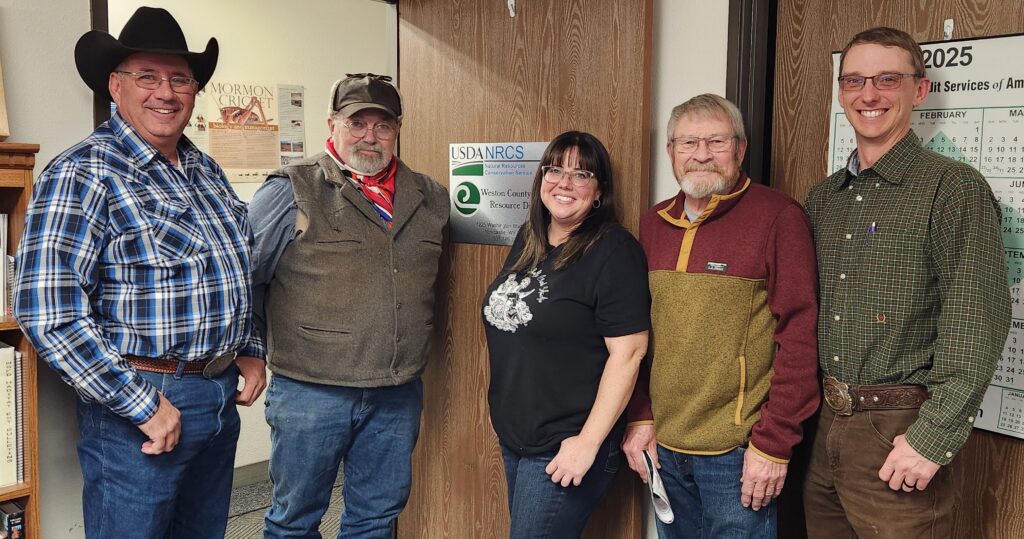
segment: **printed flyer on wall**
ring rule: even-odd
[[[262,182],[271,171],[305,156],[304,103],[304,90],[302,86],[267,83],[240,82],[213,79],[197,97],[192,119],[184,132],[200,149],[209,154],[220,164],[231,182]]]

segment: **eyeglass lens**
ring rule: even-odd
[[[372,128],[375,137],[382,140],[389,140],[395,136],[395,129],[392,125],[385,123],[377,123]],[[354,137],[360,138],[364,137],[370,128],[366,123],[358,121],[353,121],[345,124],[353,138]]]
[[[147,71],[133,72],[119,71],[119,73],[133,78],[137,86],[143,89],[152,90],[158,89],[164,81],[167,81],[172,90],[177,93],[193,93],[197,88],[197,82],[194,78],[180,76],[166,77],[161,77],[156,73]]]
[[[575,187],[581,187],[586,185],[590,179],[594,178],[594,174],[585,170],[573,170],[555,166],[546,166],[542,168],[544,175],[544,180],[550,183],[559,183],[563,177],[568,177]]]
[[[876,89],[885,90],[891,90],[900,87],[903,79],[916,76],[912,74],[890,73],[883,73],[873,76],[841,76],[839,79],[841,89],[849,91],[862,89],[868,80],[871,80]]]
[[[680,153],[693,153],[697,151],[699,147],[700,141],[704,141],[709,151],[713,153],[720,153],[729,150],[733,141],[733,137],[716,136],[714,137],[678,137],[673,140],[675,150]]]

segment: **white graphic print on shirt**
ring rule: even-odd
[[[547,298],[548,289],[546,276],[538,269],[534,269],[521,279],[517,281],[517,273],[511,273],[506,280],[493,291],[489,299],[488,305],[484,307],[484,314],[488,322],[498,329],[514,333],[520,325],[524,326],[534,317],[525,299],[529,296],[537,292],[536,300],[538,304],[544,302]],[[537,284],[536,288],[529,288],[533,283],[534,278]]]

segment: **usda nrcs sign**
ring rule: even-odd
[[[450,155],[451,237],[454,242],[502,245],[511,245],[521,224],[526,221],[529,212],[532,180],[547,142],[524,143],[462,143],[450,145]]]

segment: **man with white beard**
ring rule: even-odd
[[[816,324],[817,310],[815,253],[808,219],[798,202],[775,190],[754,183],[739,169],[747,146],[741,113],[731,102],[717,95],[701,94],[674,108],[669,121],[667,149],[681,192],[657,204],[643,216],[639,238],[647,256],[652,300],[652,342],[649,369],[643,369],[627,412],[630,420],[622,446],[630,465],[646,481],[643,451],[647,451],[659,470],[676,518],[671,524],[658,522],[659,537],[769,538],[777,535],[775,498],[781,493],[793,448],[802,438],[801,425],[818,407]]]
[[[273,501],[265,517],[264,537],[316,537],[342,460],[345,464],[340,537],[390,537],[396,518],[405,505],[411,489],[411,455],[418,436],[422,403],[421,375],[426,365],[431,332],[435,283],[442,246],[442,233],[450,215],[447,189],[425,175],[415,173],[393,154],[401,124],[403,101],[388,77],[365,73],[347,76],[332,87],[327,120],[331,133],[323,152],[275,171],[255,195],[249,209],[257,244],[254,250],[254,325],[267,344],[268,366],[274,375],[267,393],[266,419],[272,430],[270,473],[274,488]]]

